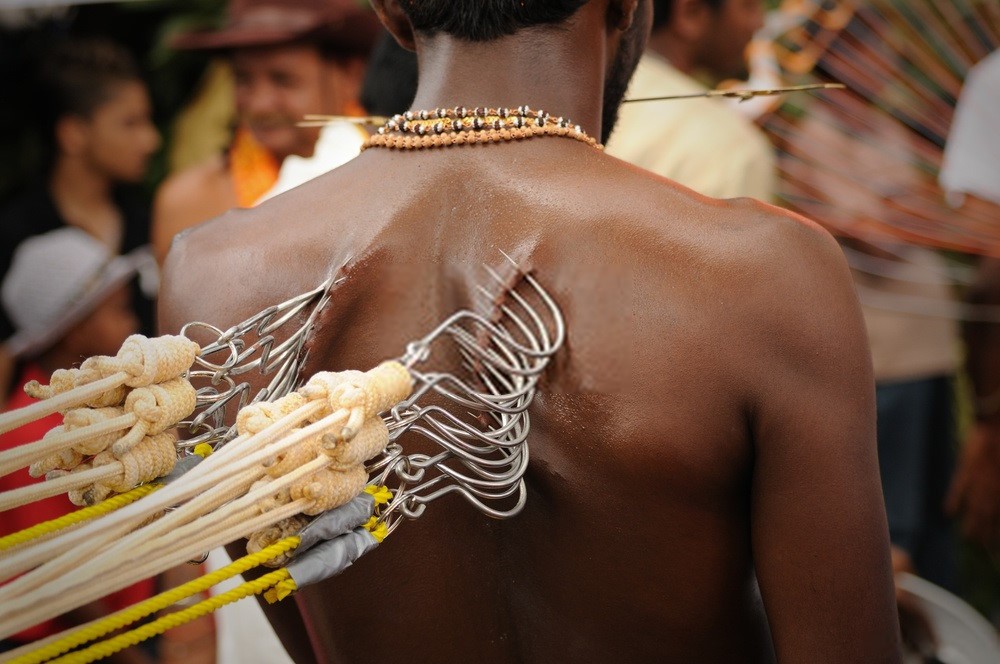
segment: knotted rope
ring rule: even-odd
[[[0,433],[58,412],[67,414],[63,428],[49,434],[42,440],[0,454],[0,474],[6,474],[26,465],[38,463],[32,472],[36,477],[55,469],[69,470],[78,466],[85,456],[98,454],[112,445],[118,458],[148,435],[156,435],[175,425],[193,412],[196,404],[196,391],[183,376],[201,349],[196,343],[182,336],[166,336],[149,339],[139,334],[128,338],[116,357],[95,357],[85,360],[78,369],[58,370],[53,372],[49,385],[44,386],[33,380],[24,387],[27,394],[43,401],[0,416]],[[124,429],[130,429],[123,437],[114,433]],[[88,407],[66,412],[82,404]]]

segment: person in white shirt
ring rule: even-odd
[[[949,509],[960,518],[964,534],[994,550],[1000,542],[1000,325],[994,322],[970,321],[963,326],[966,348],[965,366],[973,389],[975,420],[962,447],[949,500]],[[966,77],[948,138],[941,172],[938,179],[959,214],[974,215],[985,220],[1000,221],[1000,132],[1000,109],[996,102],[1000,92],[1000,51],[995,51],[970,70]],[[968,290],[966,298],[971,305],[1000,306],[1000,246],[980,263],[976,281]]]
[[[690,99],[622,105],[619,120],[606,148],[608,153],[707,195],[716,198],[752,197],[769,202],[774,193],[776,176],[773,150],[763,131],[721,99]],[[630,84],[628,98],[700,93],[726,79],[747,79],[746,48],[753,35],[763,25],[763,2],[759,0],[655,0],[652,34],[645,53]]]

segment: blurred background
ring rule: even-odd
[[[154,119],[164,138],[163,148],[154,156],[144,187],[151,193],[168,172],[171,122],[192,96],[212,59],[204,54],[178,51],[169,47],[169,37],[184,31],[218,25],[223,20],[226,0],[134,0],[123,2],[72,3],[20,0],[3,0],[0,4],[0,80],[9,92],[0,111],[0,200],[9,197],[20,188],[38,178],[44,167],[44,128],[35,121],[45,115],[37,112],[37,99],[32,95],[34,75],[39,58],[58,40],[70,36],[90,36],[107,38],[126,47],[140,64],[153,100]]]

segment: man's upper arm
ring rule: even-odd
[[[168,254],[162,270],[160,292],[157,303],[158,309],[157,313],[158,329],[159,334],[178,334],[180,329],[185,323],[189,322],[186,304],[190,303],[191,292],[185,298],[185,290],[187,286],[184,282],[184,278],[190,271],[191,267],[184,242],[179,240],[175,245],[175,250]]]
[[[176,334],[184,324],[196,320],[214,319],[217,315],[224,319],[231,317],[229,307],[233,305],[231,285],[217,280],[211,270],[220,263],[219,255],[212,251],[213,238],[201,229],[193,229],[177,237],[164,265],[159,302],[158,322],[160,334]],[[288,600],[262,608],[294,661],[309,664],[317,661],[312,651],[308,632],[293,600]],[[235,560],[244,549],[244,544],[229,544],[229,553]],[[249,579],[255,578],[264,572],[243,574]],[[203,343],[205,339],[196,339]]]
[[[191,201],[197,198],[198,192],[194,192],[187,180],[174,175],[161,185],[154,200],[151,224],[151,241],[157,261],[163,266],[174,237],[179,231],[202,220],[193,217],[196,213],[192,208]]]
[[[898,662],[897,622],[891,576],[888,537],[878,471],[875,438],[874,384],[865,332],[848,271],[834,241],[820,230],[786,219],[769,229],[761,270],[762,275],[759,319],[754,346],[761,350],[752,362],[750,419],[755,451],[751,513],[752,543],[755,566],[779,662]]]

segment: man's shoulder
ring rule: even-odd
[[[720,211],[717,224],[720,229],[718,239],[724,243],[726,254],[734,264],[750,270],[750,274],[769,284],[774,291],[779,292],[786,286],[789,279],[808,280],[806,274],[818,270],[819,264],[829,261],[843,264],[843,256],[838,244],[831,234],[814,221],[785,209],[750,198],[738,198],[719,202],[711,207]]]
[[[834,328],[817,322],[828,319],[832,311],[851,311],[860,315],[852,279],[840,246],[831,234],[815,222],[789,211],[752,199],[736,199],[726,202],[721,224],[725,231],[721,240],[723,247],[719,252],[724,258],[716,272],[721,286],[731,288],[735,297],[728,299],[736,316],[747,321],[747,330],[766,346],[772,346],[776,340],[796,336],[818,340],[829,334],[836,335]],[[834,326],[845,322],[829,322]]]
[[[223,273],[232,256],[244,255],[253,251],[256,246],[267,242],[267,238],[260,235],[249,233],[245,223],[255,217],[253,209],[232,208],[227,211],[199,224],[184,229],[177,233],[171,246],[168,262],[164,266],[165,276],[181,279],[208,276],[215,271]],[[221,266],[216,271],[215,266]]]
[[[835,239],[817,223],[795,213],[751,198],[719,199],[709,198],[650,172],[631,167],[633,208],[650,240],[641,244],[644,252],[657,252],[656,260],[668,262],[683,258],[691,267],[691,277],[705,280],[711,287],[744,294],[743,303],[752,308],[794,292],[802,295],[809,288],[820,290],[825,288],[850,289],[850,277],[841,251]],[[803,300],[800,307],[807,310],[813,303]]]
[[[337,172],[343,168],[326,173],[291,190],[268,199],[250,208],[229,207],[226,211],[215,215],[207,222],[186,230],[178,235],[177,243],[184,246],[187,252],[210,252],[219,255],[246,254],[260,255],[289,247],[309,248],[311,240],[310,236],[316,229],[312,222],[320,215],[326,224],[337,223],[337,216],[328,213],[334,197],[358,186],[359,182],[356,178],[342,176]],[[188,175],[191,186],[198,186],[198,173],[178,174],[178,178]]]
[[[829,233],[813,221],[789,211],[751,198],[718,199],[703,195],[675,181],[629,163],[607,156],[599,169],[587,172],[574,195],[578,197],[562,225],[551,234],[555,242],[571,244],[582,235],[601,245],[608,255],[623,259],[630,253],[644,255],[651,261],[692,266],[692,279],[717,275],[721,280],[738,274],[744,275],[736,286],[741,288],[750,279],[777,279],[790,262],[796,266],[800,256],[816,252],[842,259],[838,246]],[[587,212],[580,214],[581,200]]]
[[[182,230],[175,236],[163,270],[163,283],[160,298],[162,332],[172,333],[179,323],[200,320],[222,326],[229,326],[258,311],[262,304],[278,303],[304,289],[315,287],[316,283],[302,281],[321,251],[311,244],[308,237],[287,223],[280,196],[254,208],[233,208],[201,224]]]
[[[722,199],[704,195],[685,185],[662,175],[618,158],[608,160],[607,167],[617,172],[620,189],[634,202],[630,207],[650,224],[667,228],[677,223],[705,233],[705,240],[716,235],[721,238],[734,234],[742,236],[749,242],[754,237],[770,245],[825,238],[836,247],[828,232],[812,220],[783,208],[748,197]]]

